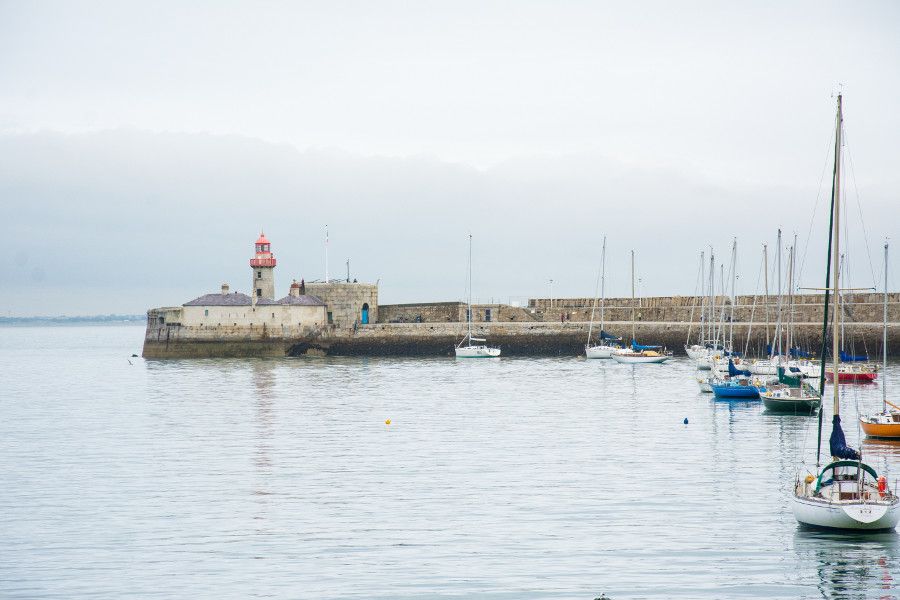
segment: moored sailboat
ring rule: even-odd
[[[595,344],[591,344],[592,336],[593,322],[596,305],[596,295],[592,307],[591,316],[587,340],[585,347],[585,354],[587,359],[609,359],[616,352],[622,348],[618,343],[621,339],[607,333],[603,330],[604,320],[605,294],[605,267],[606,235],[603,240],[601,255],[600,294],[600,324],[599,343]]]
[[[650,346],[638,344],[636,340],[635,317],[636,319],[635,308],[634,265],[634,252],[632,249],[631,256],[631,279],[632,301],[632,339],[630,349],[616,352],[612,354],[611,358],[618,363],[632,364],[663,363],[673,356],[671,352],[666,352],[664,348],[660,346]]]
[[[455,354],[457,358],[492,358],[500,356],[501,352],[500,348],[491,347],[485,344],[486,339],[473,337],[472,332],[472,322],[474,319],[474,315],[472,311],[472,237],[470,233],[469,238],[469,265],[468,274],[469,284],[466,320],[467,320],[467,334],[455,348]]]
[[[881,380],[882,392],[882,409],[879,413],[860,415],[860,425],[867,436],[877,438],[900,439],[900,406],[887,400],[887,380],[886,376]],[[888,252],[888,243],[884,244],[884,262],[885,266],[884,281],[883,324],[883,370],[887,369],[887,325],[888,321],[887,308]]]
[[[889,489],[885,476],[879,477],[874,469],[863,462],[859,453],[847,445],[840,419],[840,385],[834,384],[834,410],[832,430],[829,442],[832,461],[820,469],[820,459],[822,424],[822,412],[819,413],[816,473],[799,474],[795,480],[792,507],[795,518],[804,525],[839,530],[876,530],[893,529],[900,519],[900,499]],[[825,314],[823,319],[822,352],[824,357],[827,341],[830,273],[834,267],[833,292],[835,305],[832,323],[833,357],[836,367],[840,364],[839,342],[840,336],[838,316],[840,312],[839,277],[840,193],[842,113],[842,97],[838,94],[835,141],[835,149],[829,239],[829,259],[826,268]],[[820,374],[820,389],[824,389],[825,369],[823,362]]]

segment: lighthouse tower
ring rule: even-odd
[[[272,253],[270,247],[270,243],[262,231],[255,243],[255,257],[250,260],[250,265],[253,272],[253,277],[251,289],[254,300],[263,298],[274,300],[275,296],[274,268],[276,265],[276,259]]]

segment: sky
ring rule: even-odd
[[[774,252],[776,229],[798,235],[802,285],[821,285],[836,92],[844,92],[848,272],[856,285],[881,285],[881,244],[896,236],[900,165],[900,5],[893,2],[231,2],[0,2],[0,282],[0,315],[140,313],[150,307],[178,305],[227,283],[247,292],[253,241],[264,228],[278,259],[276,290],[285,294],[292,278],[318,279],[324,277],[324,228],[329,227],[330,272],[367,281],[379,281],[381,303],[456,300],[465,296],[467,235],[474,235],[473,294],[482,301],[523,301],[529,297],[556,296],[593,295],[604,234],[607,238],[607,295],[630,294],[629,253],[635,251],[639,293],[650,296],[694,293],[700,251],[711,247],[727,262],[733,237],[738,239],[738,292],[756,292],[763,242]]]

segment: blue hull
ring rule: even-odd
[[[716,398],[733,399],[759,399],[759,392],[755,387],[747,385],[722,385],[712,384],[711,386]]]

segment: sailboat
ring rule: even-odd
[[[894,439],[900,438],[900,406],[887,400],[887,385],[886,376],[881,381],[882,393],[882,411],[878,413],[860,416],[860,425],[867,436],[872,437]],[[884,249],[885,277],[884,282],[883,323],[883,370],[887,369],[887,308],[888,294],[887,290],[888,268],[888,244],[885,242]],[[893,410],[888,410],[889,405]]]
[[[785,367],[778,366],[778,384],[761,386],[757,389],[766,409],[775,412],[787,412],[797,414],[807,414],[814,413],[821,407],[821,394],[801,377],[786,374]]]
[[[615,362],[630,364],[653,363],[663,363],[673,356],[671,352],[665,352],[661,346],[649,346],[637,344],[635,330],[635,297],[634,274],[634,252],[632,249],[631,256],[631,278],[632,300],[632,333],[631,348],[614,353],[611,357]]]
[[[467,306],[467,334],[455,348],[455,354],[457,358],[491,358],[500,356],[501,350],[497,348],[490,347],[485,344],[486,340],[482,338],[475,338],[472,334],[472,322],[474,318],[472,310],[472,237],[470,233],[469,238],[468,284],[469,290]]]
[[[686,353],[690,359],[695,360],[706,357],[710,353],[711,349],[709,342],[704,338],[707,329],[711,320],[706,317],[705,295],[705,255],[702,251],[700,254],[700,272],[699,276],[700,300],[700,319],[697,343],[689,345],[693,323],[694,308],[697,297],[695,296],[692,305],[687,338],[684,347]]]
[[[591,312],[591,316],[587,340],[585,347],[585,354],[587,359],[606,359],[611,358],[612,354],[620,350],[622,347],[615,343],[622,340],[603,331],[604,318],[605,296],[605,265],[606,237],[604,235],[601,254],[600,297],[600,326],[599,343],[595,344],[591,344],[594,314],[596,306],[596,295],[595,297]]]
[[[886,477],[878,475],[872,467],[862,462],[860,454],[847,445],[840,419],[840,385],[833,386],[834,408],[832,431],[829,442],[832,461],[821,468],[820,459],[823,412],[819,411],[816,473],[798,474],[795,481],[792,509],[796,519],[803,525],[840,530],[885,530],[895,528],[900,518],[900,499],[889,489]],[[840,340],[839,315],[841,308],[839,281],[840,192],[842,121],[842,97],[838,94],[837,105],[835,147],[829,240],[829,260],[826,268],[825,315],[823,321],[822,356],[827,346],[827,336],[830,274],[834,267],[833,293],[835,306],[832,318],[833,357],[836,367],[840,364]],[[820,373],[820,390],[824,389],[825,369],[823,361]]]

